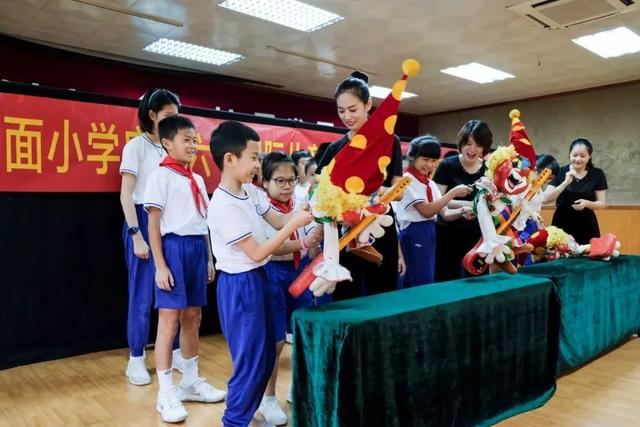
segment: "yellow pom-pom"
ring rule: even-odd
[[[419,74],[421,66],[419,62],[414,59],[408,59],[403,62],[402,66],[402,70],[405,75],[412,77],[414,77]]]
[[[323,216],[327,216],[337,221],[341,221],[343,212],[350,210],[359,210],[369,205],[369,197],[365,195],[348,193],[332,183],[325,167],[317,179],[319,183],[316,189],[316,201],[313,209]]]
[[[519,110],[515,109],[514,109],[510,111],[509,116],[512,120],[515,118],[520,118],[520,114]]]

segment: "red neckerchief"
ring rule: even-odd
[[[206,198],[201,192],[199,187],[194,177],[193,172],[189,169],[185,168],[182,164],[168,155],[165,159],[160,162],[160,166],[168,168],[188,178],[190,182],[190,188],[199,214],[204,218],[206,218],[207,210],[208,206]]]
[[[289,200],[286,204],[274,199],[270,195],[268,197],[272,206],[282,213],[285,214],[289,213],[293,211],[293,197],[289,199]],[[301,258],[301,253],[300,249],[293,252],[294,260],[294,267],[297,271]],[[290,235],[290,240],[293,241],[298,240],[297,230]]]
[[[426,187],[426,192],[428,204],[433,202],[433,197],[432,190],[429,184],[430,182],[429,178],[418,171],[415,167],[412,166],[408,168],[407,167],[406,172],[414,176],[419,182],[423,183]]]

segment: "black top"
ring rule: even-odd
[[[556,206],[569,206],[579,199],[583,199],[591,201],[596,201],[596,191],[605,190],[608,188],[606,177],[604,173],[601,169],[594,167],[589,167],[586,174],[583,178],[579,179],[575,177],[571,183],[558,197],[556,201]],[[558,174],[550,184],[556,187],[562,184],[570,167],[569,165],[562,166]]]
[[[391,156],[391,161],[386,169],[387,177],[383,184],[386,187],[391,187],[393,177],[402,177],[403,173],[402,168],[402,154],[400,144],[400,139],[394,135],[394,139]],[[348,134],[330,144],[327,148],[317,167],[316,173],[320,174],[323,167],[327,166],[334,158],[338,153],[350,140]]]
[[[467,185],[471,185],[483,176],[484,176],[486,169],[485,161],[477,172],[473,174],[468,173],[464,168],[460,160],[459,156],[452,156],[442,160],[439,165],[433,177],[433,181],[437,184],[446,186],[446,191],[450,190],[456,186],[462,184]],[[468,195],[464,197],[454,199],[457,200],[462,200],[473,201],[478,190],[474,187],[474,190]]]

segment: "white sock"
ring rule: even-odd
[[[263,404],[264,403],[267,403],[276,402],[276,396],[274,395],[270,396],[264,395],[262,399]]]
[[[187,385],[192,385],[198,378],[198,356],[195,356],[189,359],[184,359],[183,376],[182,382]]]
[[[172,357],[175,363],[176,359],[181,358],[182,360],[182,356],[181,351],[178,347],[178,349],[174,349],[172,352]]]
[[[173,386],[172,368],[165,370],[157,370],[157,374],[159,383],[159,390],[163,393],[172,391]]]
[[[140,360],[144,360],[144,355],[142,356],[134,356],[130,354],[130,361]]]

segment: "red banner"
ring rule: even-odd
[[[119,168],[123,146],[133,137],[140,133],[136,108],[5,93],[0,93],[0,176],[0,191],[9,192],[118,192],[120,188]],[[248,123],[261,137],[261,152],[282,151],[289,153],[305,148],[314,154],[320,144],[337,140],[341,136],[335,133],[295,128]],[[209,148],[209,138],[212,131],[223,120],[189,115],[195,124],[199,143],[198,153],[193,165],[194,171],[203,176],[209,192],[213,191],[219,181],[219,172],[213,161]]]

